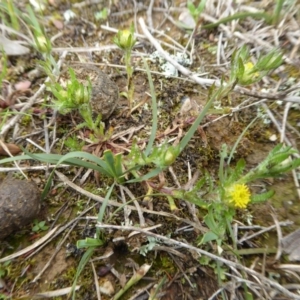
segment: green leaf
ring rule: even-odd
[[[86,265],[93,254],[93,253],[96,248],[97,247],[91,247],[87,249],[87,250],[83,255],[78,265],[77,269],[73,283],[72,288],[72,300],[75,300],[75,289],[77,282],[78,279],[85,266]]]
[[[200,245],[206,244],[208,242],[216,240],[219,238],[218,235],[217,236],[214,232],[210,231],[206,233],[205,233],[199,244]]]
[[[198,128],[203,119],[206,115],[209,109],[217,97],[218,98],[219,98],[226,95],[221,95],[223,91],[229,89],[228,92],[232,86],[228,85],[227,87],[221,86],[216,91],[214,86],[211,86],[210,90],[211,88],[212,93],[208,101],[196,119],[183,138],[179,143],[180,147],[180,153],[181,153],[194,135],[194,134]]]
[[[153,177],[154,177],[159,174],[162,170],[161,168],[157,168],[153,170],[143,176],[142,176],[138,178],[127,181],[127,183],[129,183],[140,182],[145,181]]]
[[[208,214],[204,217],[204,221],[205,223],[208,227],[208,228],[214,232],[218,232],[218,227],[215,221],[213,214],[213,206],[212,204],[209,208]]]
[[[104,161],[106,162],[107,166],[106,165],[107,169],[106,169],[114,178],[116,174],[116,173],[114,157],[111,150],[105,150],[104,153],[103,158],[104,156]]]
[[[123,172],[122,162],[123,160],[123,154],[119,153],[116,155],[115,156],[115,165],[116,173],[118,177],[119,178],[124,175]]]
[[[213,28],[219,26],[220,24],[224,24],[233,20],[239,20],[244,19],[248,17],[251,17],[257,19],[262,19],[266,21],[268,23],[270,23],[272,19],[272,16],[264,12],[253,12],[255,13],[249,12],[240,12],[242,13],[237,13],[228,17],[223,18],[218,21],[217,22],[206,25],[203,25],[202,28],[205,29]]]
[[[264,193],[258,194],[256,194],[251,196],[251,203],[259,203],[264,202],[270,198],[275,194],[274,190],[270,190]]]
[[[34,232],[38,232],[40,228],[39,229],[39,225],[35,225],[34,227],[33,225],[32,231]]]
[[[148,157],[153,147],[154,142],[156,137],[157,127],[158,122],[157,103],[156,94],[152,78],[149,67],[145,58],[143,57],[142,57],[146,71],[148,79],[151,94],[152,106],[152,121],[151,132],[147,146],[144,152],[145,156]]]
[[[98,247],[103,245],[105,243],[102,240],[98,239],[91,238],[87,238],[84,240],[78,240],[76,244],[76,246],[78,249],[94,247]]]
[[[254,299],[252,294],[248,291],[247,290],[244,294],[245,298],[245,300],[253,300]]]
[[[98,214],[97,220],[99,223],[103,222],[104,215],[107,204],[109,200],[114,187],[115,187],[115,182],[109,189],[105,196],[105,198],[102,204]],[[96,236],[98,240],[100,236],[100,232],[101,230],[98,226],[96,229]]]

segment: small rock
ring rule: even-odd
[[[0,240],[6,237],[14,231],[22,228],[26,225],[34,220],[37,216],[40,210],[40,192],[38,188],[34,182],[23,180],[13,179],[15,178],[8,178],[4,179],[0,185]]]

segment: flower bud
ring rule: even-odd
[[[118,32],[114,39],[114,43],[119,47],[124,50],[128,50],[132,49],[136,42],[136,40],[134,37],[133,28],[131,28],[131,30],[126,29],[118,31]]]
[[[170,146],[167,150],[164,156],[163,162],[165,166],[168,166],[172,164],[176,159],[179,154],[180,150],[179,146]]]
[[[255,71],[255,68],[252,62],[248,62],[244,64],[244,72],[242,76],[239,80],[240,84],[241,84],[245,85],[250,84],[257,81],[257,80],[260,76],[258,72]]]
[[[49,49],[49,45],[45,36],[41,34],[39,35],[37,35],[35,41],[36,39],[36,46],[38,50],[39,51],[43,53],[47,52],[51,49]]]

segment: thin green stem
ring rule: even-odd
[[[221,24],[222,24],[235,20],[240,19],[244,19],[248,17],[256,18],[259,19],[263,19],[268,23],[270,23],[272,21],[272,17],[268,14],[264,12],[250,13],[252,12],[244,12],[240,13],[237,13],[231,16],[227,17],[224,18],[214,23],[205,25],[202,26],[203,29],[210,29],[218,26]]]
[[[277,0],[276,3],[273,14],[272,24],[274,25],[278,25],[280,18],[280,16],[283,6],[285,0]]]
[[[157,111],[157,101],[154,86],[149,67],[145,59],[143,58],[144,65],[147,73],[150,90],[152,102],[152,123],[151,134],[149,138],[149,141],[146,148],[144,152],[145,156],[148,157],[151,151],[152,150],[156,135],[157,129],[158,120]]]

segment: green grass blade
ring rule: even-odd
[[[180,151],[181,153],[193,136],[198,127],[205,116],[209,109],[213,103],[217,95],[219,94],[217,90],[211,97],[204,107],[203,109],[188,131],[183,138],[180,143]]]
[[[75,288],[77,284],[78,279],[86,264],[87,264],[93,253],[96,248],[97,247],[91,247],[87,249],[87,250],[82,257],[79,263],[75,276],[74,281],[72,287],[72,292],[71,290],[72,296],[72,300],[75,300],[75,292],[76,294]]]
[[[272,24],[274,25],[278,25],[280,19],[280,15],[282,11],[283,5],[285,1],[286,0],[275,0],[276,4],[274,9],[273,14]]]
[[[258,118],[258,116],[252,120],[243,131],[238,138],[235,143],[230,153],[229,157],[227,161],[227,164],[230,165],[231,160],[233,156],[238,145],[243,137],[246,133],[247,131],[251,126]]]
[[[115,182],[109,189],[107,193],[99,211],[97,220],[100,224],[103,221],[105,210],[107,206],[107,204],[110,198],[112,192],[115,185]],[[101,230],[99,227],[96,227],[96,238],[99,239]]]
[[[152,102],[152,124],[151,133],[149,139],[149,141],[145,150],[144,153],[146,157],[150,154],[151,151],[155,140],[157,129],[158,120],[157,111],[157,102],[154,85],[148,65],[145,59],[145,58],[142,57],[144,63],[148,78],[151,96]]]
[[[111,151],[112,150],[106,150],[104,153],[104,161],[106,162],[107,166],[107,171],[108,169],[110,173],[113,174],[113,177],[118,177],[116,176],[115,161],[114,156]]]
[[[161,168],[156,168],[145,175],[138,178],[127,181],[127,183],[131,183],[145,181],[153,177],[154,177],[159,174],[162,170]]]
[[[242,13],[237,13],[231,16],[226,17],[222,19],[217,22],[202,26],[203,29],[210,29],[216,27],[221,24],[224,24],[231,21],[235,20],[239,20],[244,19],[248,17],[251,17],[257,19],[263,19],[268,23],[270,23],[272,20],[272,16],[264,12],[257,12],[253,13],[249,12],[240,12]]]

